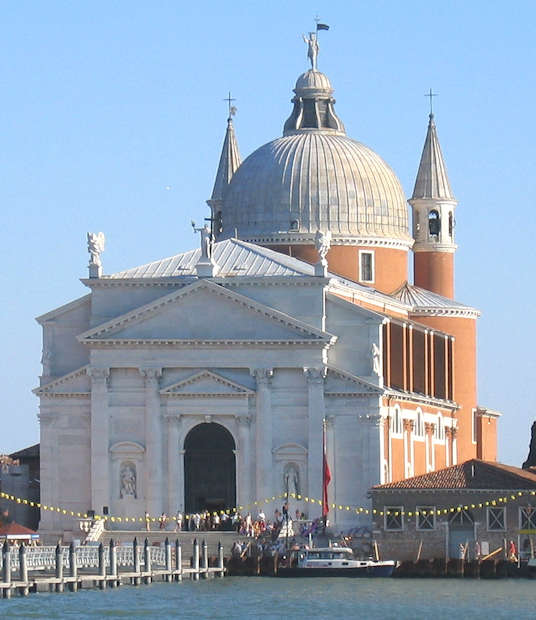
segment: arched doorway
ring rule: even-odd
[[[236,480],[235,443],[231,434],[222,425],[215,423],[202,423],[191,430],[185,438],[184,447],[185,451],[184,460],[185,484],[185,513],[197,512],[207,509],[211,511],[234,507],[236,503]]]

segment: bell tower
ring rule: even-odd
[[[415,285],[449,298],[454,299],[454,254],[457,248],[455,241],[455,218],[454,213],[457,202],[451,189],[435,126],[434,115],[430,112],[428,128],[412,197],[408,202],[412,208],[413,219],[414,255],[414,281]]]

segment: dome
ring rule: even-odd
[[[239,167],[225,193],[223,204],[223,238],[233,236],[235,229],[241,239],[262,243],[283,242],[311,243],[317,230],[331,230],[333,244],[358,244],[363,237],[385,238],[401,241],[406,248],[411,242],[408,232],[408,218],[405,195],[398,179],[392,170],[379,155],[366,146],[330,129],[302,129],[268,143],[253,152]]]
[[[326,75],[316,70],[310,69],[298,77],[294,91],[297,94],[303,94],[303,91],[309,91],[313,90],[326,91],[330,94],[333,90],[330,81]]]
[[[317,230],[330,231],[333,245],[387,245],[407,249],[413,244],[408,229],[408,213],[404,192],[396,175],[380,156],[366,146],[348,137],[343,124],[335,112],[332,86],[327,76],[317,70],[313,61],[313,67],[299,76],[294,90],[293,109],[284,125],[283,136],[266,144],[255,151],[238,167],[222,195],[221,209],[215,216],[221,217],[222,227],[217,239],[229,238],[236,234],[242,239],[262,244],[313,244]]]

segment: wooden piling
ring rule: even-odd
[[[2,558],[3,562],[2,571],[2,580],[5,584],[9,586],[11,583],[11,553],[10,548],[6,540],[4,543],[2,550]],[[3,589],[3,597],[9,599],[11,596],[11,588],[7,587]]]
[[[56,581],[55,588],[56,592],[64,592],[63,573],[63,556],[62,549],[59,542],[56,547],[55,556],[55,573]]]
[[[224,577],[224,558],[223,547],[221,541],[219,541],[218,544],[218,567],[220,570],[219,574],[220,578]]]
[[[150,584],[152,580],[151,575],[151,560],[149,542],[147,538],[145,538],[144,545],[144,571],[146,574],[144,578],[144,583]]]
[[[202,543],[201,566],[201,570],[203,571],[202,575],[204,579],[207,579],[209,575],[208,568],[208,547],[205,539]]]
[[[137,575],[132,578],[132,584],[137,586],[140,585],[141,581],[140,575],[141,571],[141,567],[138,542],[136,536],[133,541],[133,551],[134,573]]]
[[[115,578],[109,582],[110,587],[114,588],[118,586],[118,575],[117,552],[117,548],[112,537],[109,544],[109,555],[110,575]]]
[[[165,567],[166,573],[164,577],[166,582],[171,582],[172,578],[172,564],[171,545],[168,537],[166,537],[165,542]]]
[[[19,593],[23,596],[27,596],[29,594],[28,581],[28,576],[27,555],[26,546],[23,542],[19,549],[19,579],[24,585],[19,589]]]
[[[178,539],[176,539],[175,546],[175,567],[177,572],[176,577],[177,581],[182,581],[182,548],[181,544]]]
[[[104,547],[102,543],[100,543],[98,549],[98,569],[100,578],[98,583],[100,589],[104,589],[106,585],[106,569],[105,554]]]
[[[78,549],[72,541],[69,548],[69,569],[71,580],[69,584],[69,590],[72,592],[76,592],[78,589],[78,567],[77,563]]]
[[[199,580],[199,569],[200,565],[199,560],[199,545],[197,539],[194,539],[193,544],[192,569],[194,569],[193,578],[195,581]]]

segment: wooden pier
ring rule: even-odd
[[[141,585],[155,581],[174,582],[187,578],[195,580],[218,576],[223,577],[225,573],[223,546],[218,543],[217,556],[209,559],[207,542],[194,540],[192,546],[191,557],[185,560],[182,545],[177,539],[173,545],[167,538],[163,546],[152,546],[147,539],[141,546],[136,539],[130,544],[117,545],[112,539],[105,547],[102,543],[97,546],[76,546],[72,544],[68,547],[28,547],[23,545],[16,549],[8,546],[7,542],[3,544],[0,567],[0,598],[10,598],[14,594],[25,596],[32,592],[53,591],[62,593],[66,589],[73,592],[83,588],[116,588],[123,584]]]

